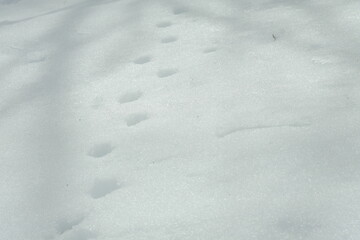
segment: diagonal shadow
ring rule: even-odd
[[[86,1],[61,8],[33,16],[20,19],[16,20],[5,20],[0,22],[0,27],[11,25],[24,22],[43,17],[62,12],[67,11],[69,11],[78,8],[86,7],[90,7],[100,5],[109,4],[115,2],[122,1],[120,0],[109,0],[95,1],[91,0],[93,1]]]

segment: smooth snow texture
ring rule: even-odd
[[[0,240],[170,240],[259,240],[360,240],[360,98],[359,79],[360,33],[359,2],[354,0],[236,0],[62,0],[0,0]]]

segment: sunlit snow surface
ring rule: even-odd
[[[11,240],[302,240],[360,240],[360,2],[355,0],[182,0],[0,0],[0,239]]]

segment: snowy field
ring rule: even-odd
[[[58,0],[0,0],[0,240],[318,240],[360,240],[360,2],[356,0]]]

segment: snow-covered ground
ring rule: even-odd
[[[360,240],[360,2],[355,0],[22,0],[0,0],[0,240],[13,240],[246,240]]]

